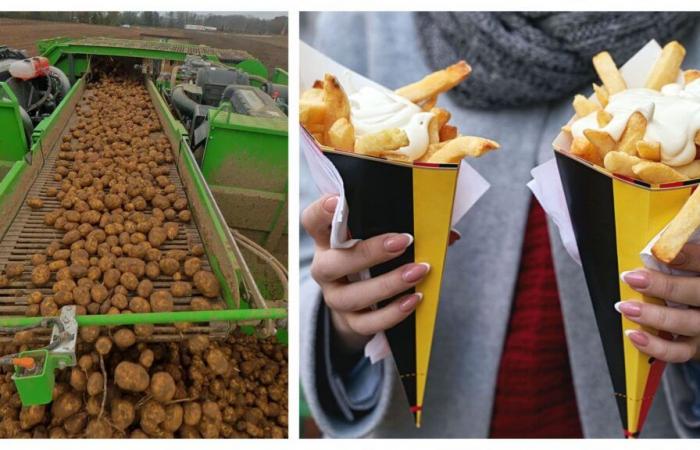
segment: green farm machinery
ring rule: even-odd
[[[235,329],[265,337],[273,336],[285,345],[287,338],[287,107],[286,72],[277,68],[270,74],[262,63],[245,52],[179,43],[101,38],[68,39],[60,38],[38,42],[41,57],[29,58],[20,52],[0,47],[0,250],[0,344],[12,344],[17,331],[34,330],[31,348],[16,354],[0,356],[0,365],[15,365],[14,381],[24,405],[49,404],[56,371],[76,365],[76,345],[81,327],[114,327],[150,324],[154,330],[143,342],[181,341],[194,333],[223,339]],[[185,196],[193,219],[180,227],[177,236],[166,244],[168,250],[187,251],[197,244],[205,249],[204,265],[215,275],[222,289],[211,311],[192,307],[191,301],[197,292],[175,302],[174,310],[162,312],[82,313],[73,305],[65,305],[52,316],[28,315],[29,294],[38,290],[52,296],[51,283],[38,289],[32,282],[31,256],[48,248],[62,233],[44,224],[44,211],[28,206],[28,198],[39,199],[46,205],[59,205],[48,192],[60,185],[54,178],[55,165],[70,128],[77,122],[79,105],[89,95],[91,83],[97,72],[118,67],[137,75],[145,87],[157,117],[159,132],[166,137],[172,151],[169,177],[177,192]],[[22,273],[8,279],[4,271],[12,265],[25,267]],[[165,290],[173,280],[156,279],[153,284]]]

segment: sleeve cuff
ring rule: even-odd
[[[321,328],[318,335],[320,339],[319,345],[323,350],[321,356],[325,370],[325,374],[318,374],[327,378],[330,393],[333,397],[340,413],[347,421],[354,421],[369,412],[377,406],[379,402],[384,373],[383,364],[371,364],[369,359],[360,353],[349,355],[341,361],[333,354],[332,350],[334,335],[330,318],[330,311],[322,304],[319,310],[319,324]]]

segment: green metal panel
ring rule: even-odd
[[[275,68],[273,74],[271,81],[276,84],[279,84],[288,85],[288,72],[280,68]]]
[[[61,55],[54,65],[64,72],[70,79],[78,78],[88,71],[89,63],[87,56],[83,55],[71,55],[73,62],[71,68],[71,58],[66,54],[61,54]],[[70,73],[72,69],[73,73]]]
[[[29,147],[19,109],[19,104],[13,92],[5,82],[0,82],[0,160],[5,161],[17,161],[22,159],[26,153]]]
[[[240,69],[247,73],[261,77],[267,79],[269,74],[267,69],[264,64],[260,61],[256,59],[248,59],[238,63],[235,67]]]
[[[210,110],[208,118],[210,131],[202,161],[202,172],[208,183],[278,193],[283,193],[287,191],[288,147],[288,122],[286,118],[282,119],[261,118],[237,114],[230,111],[226,105],[219,109]]]

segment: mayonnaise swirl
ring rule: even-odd
[[[670,166],[680,166],[688,164],[696,158],[696,147],[693,139],[700,128],[700,78],[684,86],[673,83],[665,86],[659,91],[642,88],[628,89],[611,96],[605,110],[612,115],[612,119],[605,127],[599,127],[597,120],[597,113],[594,112],[572,123],[572,133],[574,137],[582,137],[585,129],[595,129],[607,132],[617,141],[621,138],[631,114],[639,112],[648,120],[644,140],[651,142],[659,142],[661,146],[661,161]]]
[[[408,100],[393,93],[381,91],[371,87],[364,87],[349,95],[351,110],[351,121],[354,127],[356,137],[392,128],[400,128],[406,132],[409,142],[407,146],[399,148],[397,152],[405,155],[409,160],[413,161],[418,159],[425,154],[429,145],[429,133],[428,129],[430,121],[433,117],[432,113],[422,111],[422,109]]]

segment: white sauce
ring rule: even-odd
[[[351,110],[351,121],[354,127],[356,136],[360,136],[373,133],[392,128],[399,128],[405,131],[409,141],[409,145],[399,148],[397,152],[406,155],[412,161],[419,159],[427,151],[429,144],[429,133],[428,128],[430,121],[433,117],[432,113],[422,111],[422,109],[408,100],[392,93],[383,92],[371,87],[364,87],[349,95]]]
[[[700,78],[690,83],[684,87],[675,83],[664,86],[660,92],[648,89],[638,88],[625,90],[611,96],[605,110],[613,116],[609,124],[603,127],[598,127],[597,116],[595,112],[574,122],[572,126],[573,137],[582,137],[585,129],[594,129],[608,132],[617,142],[625,130],[629,117],[635,112],[640,112],[648,121],[644,140],[652,142],[656,141],[661,144],[661,161],[670,166],[682,166],[690,163],[696,158],[696,149],[694,141],[695,134],[700,130]]]

